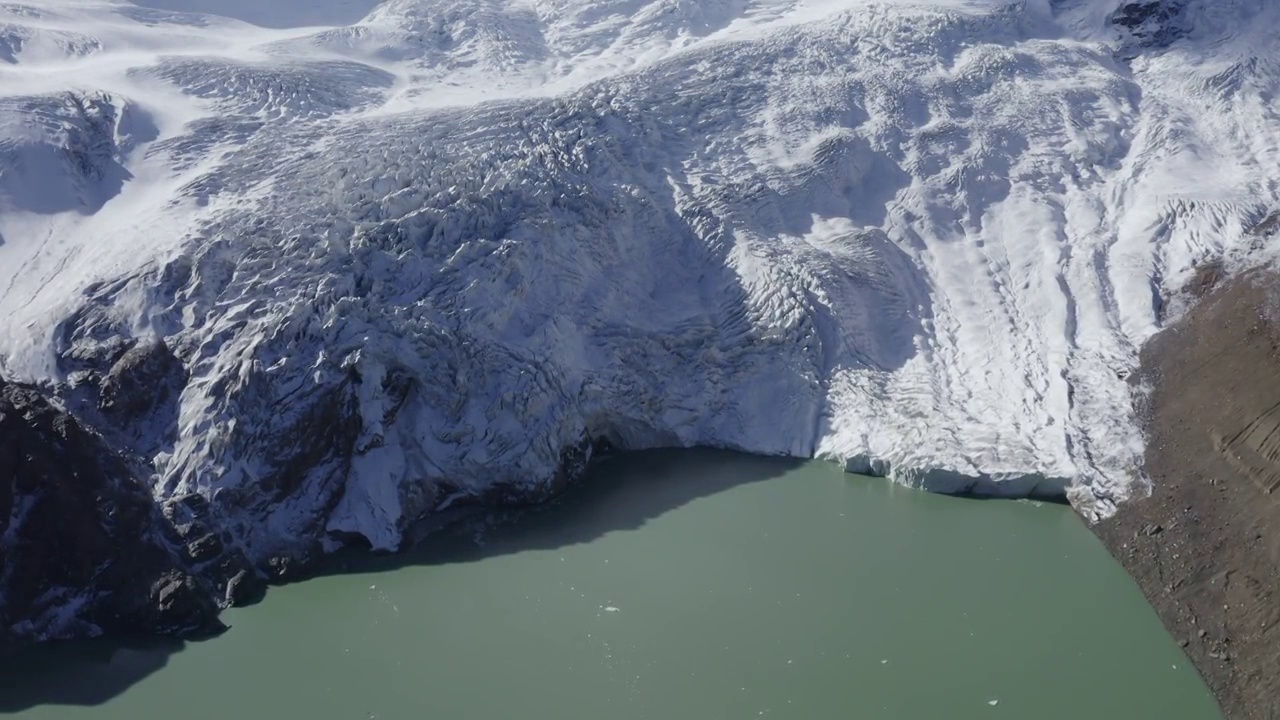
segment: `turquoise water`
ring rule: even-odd
[[[271,590],[265,602],[226,614],[232,629],[218,639],[168,648],[132,648],[94,643],[41,649],[4,668],[0,705],[24,720],[88,718],[449,718],[561,720],[572,718],[792,718],[1204,720],[1221,717],[1205,687],[1130,580],[1069,508],[1057,504],[944,498],[841,472],[835,466],[704,451],[639,453],[605,461],[579,490],[537,511],[495,517],[434,538],[410,555],[349,561],[325,577]]]

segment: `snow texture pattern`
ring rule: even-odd
[[[1063,495],[1094,517],[1146,489],[1128,375],[1140,344],[1180,309],[1179,291],[1200,263],[1254,264],[1270,252],[1251,230],[1278,207],[1280,5],[1262,0],[922,0],[388,0],[351,25],[316,27],[360,4],[334,2],[331,16],[300,0],[212,4],[229,17],[197,14],[198,0],[0,4],[0,374],[75,390],[102,376],[132,343],[164,340],[187,373],[175,404],[131,447],[146,459],[157,499],[203,494],[259,560],[306,539],[363,536],[374,548],[397,548],[409,523],[458,498],[544,490],[603,439],[620,448],[703,445],[832,460],[931,491]]]

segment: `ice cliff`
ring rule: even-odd
[[[852,0],[389,0],[352,25],[320,28],[289,23],[290,2],[279,2],[270,28],[245,23],[252,4],[223,3],[227,18],[181,12],[183,1],[48,2],[0,5],[0,376],[42,386],[131,463],[161,505],[198,498],[206,520],[258,566],[354,540],[394,549],[408,524],[450,504],[539,498],[574,477],[596,447],[707,446],[829,459],[931,490],[1009,495],[1065,494],[1086,514],[1105,514],[1145,486],[1128,374],[1198,263],[1248,261],[1267,251],[1252,229],[1278,207],[1280,6],[1263,0],[1077,0],[870,2]]]

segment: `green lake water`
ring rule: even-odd
[[[100,642],[39,648],[0,667],[0,709],[24,720],[294,718],[307,720],[441,718],[499,720],[793,718],[948,720],[1011,718],[1030,720],[1213,720],[1221,717],[1204,685],[1130,580],[1069,508],[1054,504],[941,497],[842,472],[833,465],[702,451],[636,453],[602,462],[581,487],[545,507],[455,526],[407,555],[337,561],[334,574],[271,590],[263,603],[224,615],[232,630],[211,641],[134,648]]]

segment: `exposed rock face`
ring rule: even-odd
[[[245,514],[228,518],[201,493],[185,493],[156,501],[144,481],[150,476],[145,454],[164,442],[164,432],[187,378],[183,365],[163,342],[115,342],[97,358],[79,358],[78,382],[57,391],[76,411],[63,408],[50,392],[0,379],[0,644],[112,634],[208,635],[225,629],[217,616],[221,608],[260,600],[268,580],[294,579],[308,574],[320,553],[325,511],[313,516],[313,526],[298,529],[298,542],[275,553],[248,557],[237,534],[246,521],[262,520],[276,505],[320,498],[330,507],[341,499],[341,488],[328,480],[347,471],[358,431],[353,394],[343,390],[301,405],[294,433],[268,457],[274,470],[263,482],[274,491],[265,505],[244,507]],[[424,501],[437,508],[478,502],[489,505],[523,504],[547,498],[584,473],[594,445],[586,441],[566,451],[557,478],[532,494],[522,486],[494,486],[487,495],[437,493]],[[329,533],[330,544],[360,543],[361,537]]]
[[[113,365],[101,384],[99,406],[105,415],[117,420],[135,421],[142,416],[156,411],[158,407],[176,398],[187,375],[181,364],[162,340],[139,343],[124,353]]]
[[[146,490],[134,478],[127,463],[107,449],[102,440],[33,389],[0,381],[0,643],[113,633],[154,633],[180,635],[213,633],[223,629],[208,585],[190,574],[165,537],[167,528]]]
[[[1255,273],[1232,279],[1212,290],[1188,314],[1145,346],[1138,381],[1150,390],[1142,413],[1147,431],[1146,468],[1154,487],[1150,498],[1128,502],[1113,516],[1094,529],[1136,580],[1219,699],[1227,718],[1269,720],[1280,716],[1280,536],[1280,496],[1274,492],[1280,472],[1280,456],[1274,438],[1280,394],[1280,276]],[[1190,292],[1204,292],[1206,284],[1198,280]]]
[[[1181,16],[1185,9],[1185,3],[1177,0],[1136,0],[1121,5],[1111,17],[1112,23],[1129,31],[1143,46],[1153,48],[1164,48],[1185,34],[1185,22]]]

